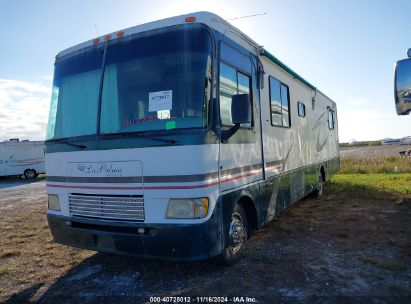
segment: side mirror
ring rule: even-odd
[[[395,70],[395,98],[396,110],[398,115],[405,115],[410,114],[411,110],[411,58],[401,60],[397,62]],[[409,55],[411,55],[411,52],[409,51]]]
[[[241,124],[250,123],[251,121],[251,105],[250,98],[249,94],[238,94],[232,96],[231,110],[232,122],[234,125]]]
[[[227,130],[223,130],[221,134],[221,138],[223,143],[227,143],[229,138],[231,138],[239,129],[241,124],[250,123],[251,121],[251,105],[250,96],[247,94],[238,94],[232,96],[231,109],[231,119],[234,126]]]

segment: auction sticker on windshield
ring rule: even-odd
[[[160,111],[167,110],[171,110],[172,108],[172,90],[166,90],[168,91],[149,92],[149,112]]]

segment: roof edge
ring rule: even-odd
[[[260,55],[264,56],[277,65],[283,69],[287,72],[293,77],[298,80],[302,83],[308,87],[313,90],[317,90],[318,89],[298,74],[295,72],[281,61],[265,49],[262,49],[262,54]]]

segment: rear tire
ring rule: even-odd
[[[28,179],[34,179],[36,176],[36,171],[33,169],[27,169],[24,173],[25,178]]]
[[[324,183],[322,175],[319,175],[318,179],[318,183],[316,187],[313,192],[313,194],[314,198],[318,198],[322,196],[323,194],[323,189]]]
[[[221,255],[221,257],[224,263],[229,266],[237,262],[241,257],[243,255],[247,239],[248,229],[248,225],[246,213],[244,209],[241,205],[237,204],[234,208],[231,218],[230,228],[229,235],[229,243]]]

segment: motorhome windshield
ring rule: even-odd
[[[204,127],[207,123],[207,106],[210,92],[211,62],[211,37],[205,29],[185,29],[163,32],[159,34],[136,37],[131,36],[108,42],[105,57],[103,47],[97,47],[60,60],[56,64],[47,139],[55,139],[86,135],[137,132]]]

